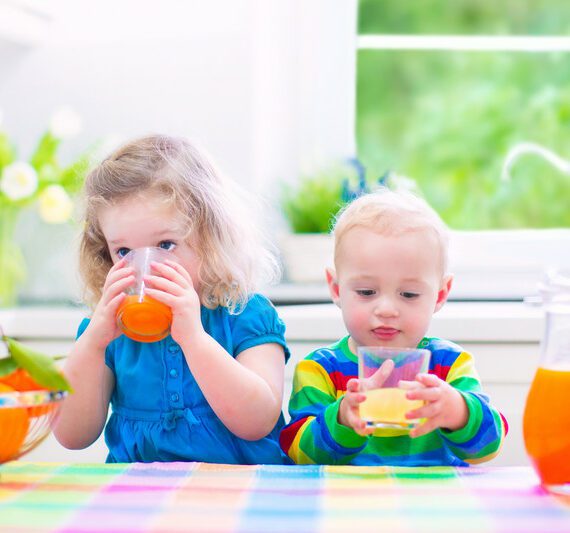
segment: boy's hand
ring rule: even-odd
[[[422,407],[406,413],[406,418],[412,419],[425,418],[426,422],[410,431],[410,435],[412,438],[424,435],[438,428],[442,428],[452,431],[460,429],[465,426],[468,420],[468,409],[465,401],[460,392],[449,384],[433,374],[418,374],[415,381],[400,382],[400,387],[409,388],[406,397],[411,400],[422,400],[427,403]]]
[[[124,258],[111,267],[107,276],[103,288],[101,297],[94,311],[87,329],[85,332],[86,338],[91,338],[97,346],[104,349],[113,340],[119,336],[121,332],[116,323],[116,316],[118,308],[125,297],[125,289],[135,282],[134,269],[128,266]]]
[[[347,390],[340,403],[338,415],[338,422],[342,425],[352,428],[358,434],[364,436],[372,434],[376,428],[367,426],[365,421],[360,418],[359,405],[366,399],[365,390],[379,388],[389,376],[394,368],[394,364],[392,360],[387,360],[382,365],[371,377],[364,379],[350,379],[347,383]]]

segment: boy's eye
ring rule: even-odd
[[[120,247],[116,252],[116,253],[119,258],[123,258],[128,252],[129,254],[130,249],[125,247]]]
[[[375,295],[376,291],[371,289],[357,289],[356,292],[359,296],[371,296]]]
[[[414,299],[420,296],[419,295],[418,293],[409,292],[405,291],[400,293],[402,297],[403,297],[406,299]]]
[[[158,246],[159,247],[165,250],[170,251],[174,249],[176,247],[176,243],[172,241],[168,240],[164,240],[166,241],[161,241]]]

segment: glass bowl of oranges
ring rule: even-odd
[[[6,337],[1,337],[8,348],[8,355],[0,359],[0,464],[20,457],[33,449],[49,435],[60,404],[71,389],[64,377],[55,365],[53,358],[34,352],[17,342]]]

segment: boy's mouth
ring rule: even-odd
[[[382,340],[390,340],[394,338],[399,332],[399,330],[394,328],[381,326],[372,330],[375,336]]]

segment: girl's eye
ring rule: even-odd
[[[418,293],[408,292],[401,292],[400,295],[406,299],[414,299],[418,297],[419,297],[419,295]]]
[[[357,289],[356,292],[359,296],[363,296],[366,297],[375,295],[376,291],[371,289]]]
[[[176,247],[176,243],[172,241],[168,240],[164,240],[166,241],[161,241],[158,246],[159,247],[165,250],[170,251],[174,249]]]
[[[128,252],[129,254],[130,249],[125,247],[120,247],[116,252],[116,253],[119,258],[123,258]]]

